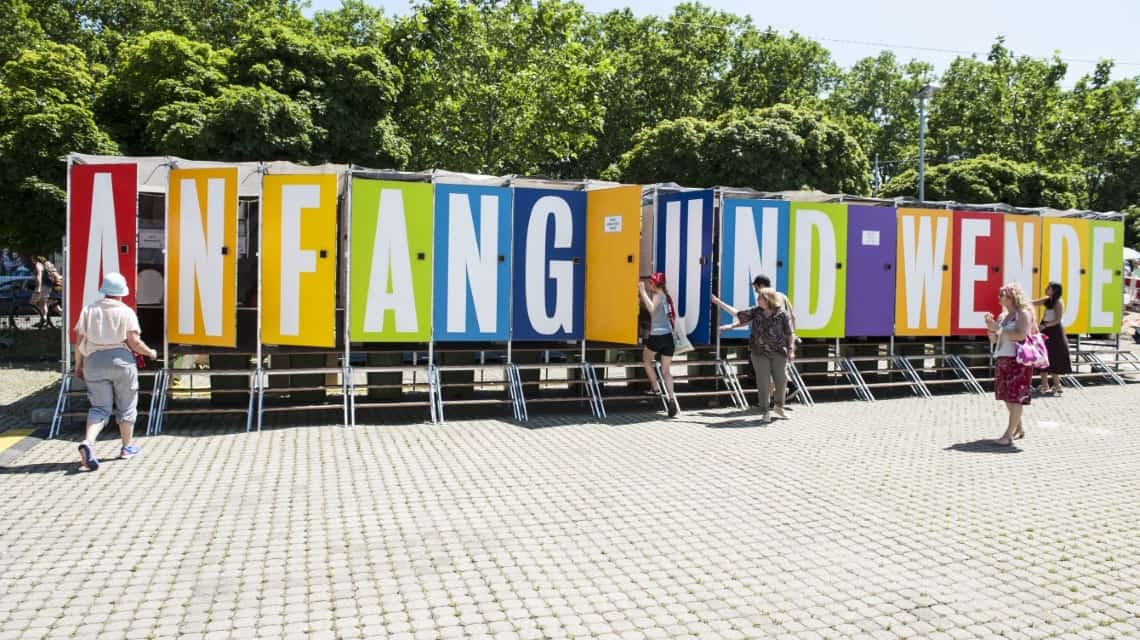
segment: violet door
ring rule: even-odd
[[[893,334],[897,248],[897,227],[895,208],[853,205],[848,208],[848,227],[846,336],[887,336]]]

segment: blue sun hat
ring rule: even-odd
[[[98,291],[107,296],[114,296],[118,297],[128,295],[129,291],[124,277],[120,273],[112,272],[105,275],[101,286]]]

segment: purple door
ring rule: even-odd
[[[848,210],[848,248],[846,330],[846,336],[887,336],[893,334],[897,250],[896,246],[897,232],[896,212],[895,208],[851,205]]]

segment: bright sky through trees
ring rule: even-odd
[[[1135,0],[1000,0],[938,0],[919,2],[912,0],[866,0],[851,2],[844,0],[703,0],[702,4],[739,15],[750,15],[757,25],[774,27],[783,34],[793,30],[824,45],[842,67],[849,67],[858,59],[874,55],[884,48],[892,49],[900,60],[915,58],[931,62],[939,73],[957,56],[974,51],[983,58],[997,35],[1005,35],[1007,46],[1017,54],[1048,58],[1057,49],[1070,66],[1066,85],[1091,72],[1097,59],[1114,58],[1118,76],[1140,75],[1140,49],[1134,33],[1140,22],[1140,3]],[[668,15],[675,3],[663,3],[658,0],[580,0],[589,12],[603,12],[628,7],[637,15]],[[407,0],[367,0],[390,15],[407,13],[413,4]],[[330,10],[340,6],[339,0],[312,0],[312,10]]]

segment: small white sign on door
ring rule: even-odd
[[[622,215],[615,215],[613,216],[604,216],[604,233],[620,233],[622,230]]]
[[[877,230],[862,230],[862,240],[861,244],[864,246],[880,246],[880,232]]]
[[[140,229],[138,233],[138,247],[144,249],[159,249],[163,248],[165,238],[163,229]]]

